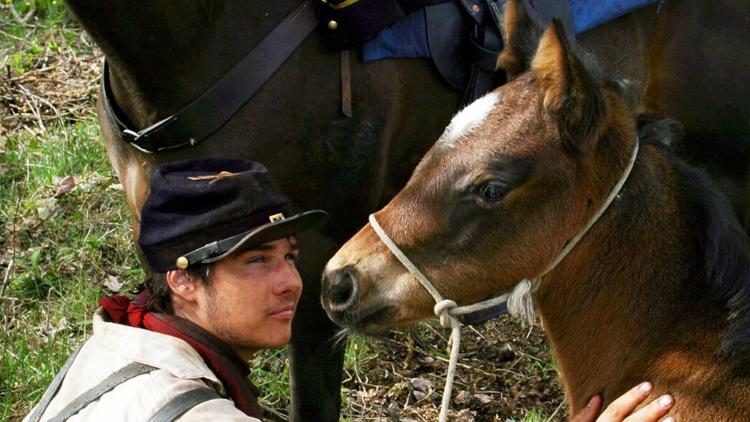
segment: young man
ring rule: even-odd
[[[325,212],[318,210],[289,215],[289,201],[276,191],[265,168],[259,163],[228,159],[205,159],[168,164],[157,168],[151,179],[151,191],[142,210],[139,244],[154,274],[147,287],[132,301],[122,296],[103,297],[93,319],[93,336],[69,359],[38,405],[25,420],[35,422],[40,420],[129,421],[200,421],[254,421],[261,417],[256,388],[249,382],[247,362],[255,351],[284,346],[291,337],[291,322],[303,287],[294,263],[299,253],[294,234],[320,226],[328,219]],[[612,405],[600,420],[619,421],[647,397],[650,389],[635,389]],[[668,409],[653,403],[627,421],[655,421]],[[581,422],[593,420],[601,404],[596,397],[574,420]]]
[[[131,301],[121,296],[103,298],[94,316],[94,334],[71,360],[67,373],[58,386],[54,384],[27,420],[46,420],[57,415],[62,420],[74,415],[81,420],[149,420],[159,411],[169,413],[169,421],[184,411],[183,420],[246,420],[261,417],[256,399],[257,391],[248,380],[247,360],[256,350],[281,347],[291,339],[291,321],[303,287],[294,263],[299,251],[294,235],[304,230],[321,226],[327,219],[326,212],[315,210],[293,215],[288,214],[289,201],[276,191],[265,168],[259,163],[227,159],[206,159],[168,164],[158,168],[151,178],[151,190],[141,212],[140,246],[154,274],[148,288]]]

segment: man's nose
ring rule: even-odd
[[[293,262],[292,261],[284,260],[283,264],[278,267],[277,272],[277,279],[274,285],[274,293],[281,295],[282,294],[294,293],[297,294],[302,290],[302,283],[301,278]]]

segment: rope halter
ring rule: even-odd
[[[461,324],[456,317],[462,315],[493,307],[507,301],[509,310],[512,314],[514,310],[526,309],[526,318],[534,322],[533,306],[530,302],[531,295],[541,283],[542,278],[555,268],[569,253],[599,219],[618,195],[629,176],[635,163],[639,148],[639,142],[636,138],[630,159],[621,177],[615,185],[601,207],[592,216],[576,236],[566,243],[559,255],[551,262],[543,272],[531,280],[525,279],[518,283],[514,291],[519,290],[528,294],[517,295],[508,293],[469,305],[459,306],[453,300],[445,299],[429,280],[409,259],[390,238],[379,224],[373,214],[369,215],[369,222],[371,226],[391,252],[431,295],[435,299],[434,314],[439,317],[442,326],[451,329],[450,343],[451,347],[449,363],[445,386],[442,399],[439,421],[446,422],[460,346],[460,332]],[[511,303],[518,300],[530,303]]]

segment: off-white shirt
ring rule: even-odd
[[[222,396],[226,396],[225,388],[196,351],[184,341],[175,337],[112,322],[104,310],[100,308],[95,313],[93,319],[93,335],[79,352],[54,398],[40,420],[45,421],[55,416],[69,403],[116,371],[133,362],[143,363],[158,369],[128,380],[106,393],[68,420],[72,422],[81,421],[103,421],[107,422],[128,421],[134,422],[146,421],[171,399],[180,394],[201,387],[211,387]],[[259,420],[247,416],[226,399],[213,399],[197,405],[176,420],[183,421],[235,421],[250,422]]]

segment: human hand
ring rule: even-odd
[[[645,382],[635,387],[621,396],[611,403],[597,419],[594,419],[600,410],[602,402],[601,397],[597,395],[591,398],[587,406],[570,419],[570,422],[612,422],[655,422],[667,413],[674,403],[673,398],[669,395],[663,395],[637,411],[632,413],[634,409],[646,399],[651,392],[653,388],[650,383]],[[673,422],[673,418],[667,417],[661,422]]]

